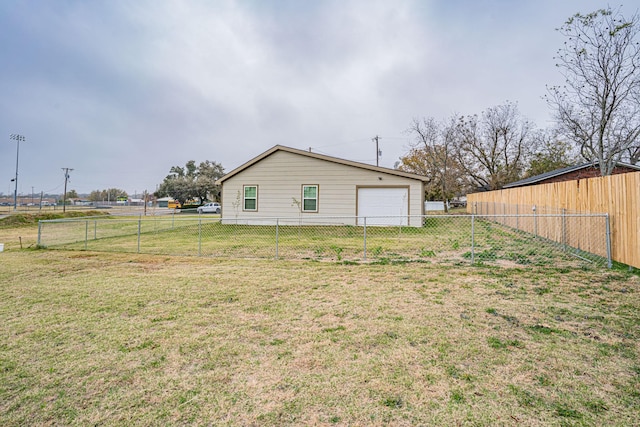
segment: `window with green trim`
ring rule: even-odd
[[[257,211],[258,194],[258,190],[257,186],[244,186],[243,210],[248,211]]]
[[[318,212],[318,185],[304,185],[302,191],[302,212]]]

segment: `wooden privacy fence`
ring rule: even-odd
[[[562,216],[580,213],[605,213],[609,215],[611,249],[611,259],[640,269],[640,171],[609,176],[537,185],[470,194],[467,197],[467,209],[469,213],[496,215],[505,215],[505,224],[512,227],[537,234],[558,242],[590,252],[590,248],[595,249],[591,241],[593,235],[602,233],[601,226],[596,229],[586,224],[579,226],[579,232],[566,232],[562,225]],[[537,220],[516,220],[519,215],[539,216]],[[558,219],[546,222],[543,218],[544,214],[559,215]],[[507,220],[506,215],[516,215]],[[575,240],[569,241],[570,236],[574,236]],[[591,253],[601,254],[597,250]]]

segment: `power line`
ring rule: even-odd
[[[63,184],[64,183],[60,183],[60,184],[53,188],[48,190],[44,190],[44,192],[48,194],[55,190],[58,190]]]

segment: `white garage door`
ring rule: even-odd
[[[364,225],[364,217],[367,217],[366,221],[366,225],[408,225],[408,211],[409,205],[408,192],[408,188],[359,188],[357,192],[358,214],[358,225]]]

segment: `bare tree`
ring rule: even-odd
[[[433,118],[414,119],[408,132],[414,136],[415,140],[408,153],[400,159],[401,162],[398,169],[426,176],[431,179],[426,186],[427,198],[447,200],[461,192],[464,185],[463,173],[455,157],[456,130],[458,117],[454,115],[446,122],[440,122]]]
[[[558,31],[568,39],[558,53],[557,66],[565,79],[565,85],[561,88],[556,86],[548,88],[547,102],[555,111],[557,120],[565,136],[579,147],[582,155],[587,161],[599,162],[602,175],[610,175],[615,165],[626,154],[637,161],[638,156],[637,141],[640,136],[640,41],[638,35],[640,28],[640,18],[637,13],[626,20],[618,10],[607,8],[585,15],[577,14],[567,20]],[[635,142],[636,148],[631,149]]]
[[[515,103],[508,102],[503,105],[490,108],[483,112],[480,117],[476,115],[460,118],[457,128],[458,141],[456,154],[459,162],[476,185],[485,188],[492,190],[501,188],[505,184],[520,179],[528,158],[534,148],[534,140],[531,136],[533,129],[533,124],[521,116]]]
[[[628,159],[630,164],[636,165],[640,160],[640,138],[637,138],[635,145],[629,147],[628,152]]]
[[[533,152],[527,166],[524,176],[529,177],[541,174],[574,165],[578,164],[580,161],[575,145],[560,136],[557,129],[544,129],[534,132],[533,137],[535,140],[535,152]]]

